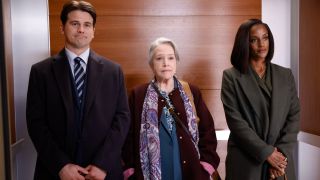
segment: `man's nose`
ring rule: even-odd
[[[80,33],[83,33],[84,32],[84,28],[83,25],[79,25],[78,29],[76,30]]]

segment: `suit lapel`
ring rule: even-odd
[[[87,75],[87,89],[84,113],[84,121],[87,119],[88,113],[93,102],[97,91],[99,88],[101,84],[102,75],[103,69],[103,65],[100,59],[98,59],[94,53],[95,52],[90,51],[89,60],[88,58]]]
[[[265,139],[268,131],[268,127],[269,123],[268,122],[269,115],[268,117],[268,110],[266,105],[263,100],[263,96],[260,89],[258,84],[254,78],[253,73],[251,69],[249,69],[249,72],[245,74],[241,74],[237,79],[243,91],[243,92],[247,98],[257,116],[260,120],[261,125],[262,125],[263,133]]]
[[[54,56],[53,65],[53,70],[54,76],[58,85],[58,88],[60,92],[66,110],[67,124],[67,129],[72,129],[74,121],[74,109],[72,90],[70,79],[70,70],[68,60],[65,54],[64,50],[63,49],[55,58]],[[72,139],[67,137],[67,144],[73,144],[72,141],[71,143]],[[73,136],[73,132],[68,132],[70,138],[71,137]],[[50,97],[53,98],[57,98],[55,97]]]
[[[74,118],[70,117],[72,116],[73,109],[72,111],[73,104],[72,89],[70,81],[70,71],[68,62],[67,58],[64,54],[64,52],[62,52],[55,58],[54,59],[53,66],[53,70],[55,78],[56,78],[59,89],[66,109],[67,110],[68,118],[69,120]]]

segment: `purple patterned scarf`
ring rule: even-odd
[[[141,166],[143,174],[145,180],[160,180],[161,178],[160,141],[159,137],[158,108],[158,95],[156,91],[152,86],[153,80],[148,86],[146,95],[144,100],[142,113],[141,117],[140,140],[140,158]],[[200,156],[198,146],[199,136],[198,127],[196,121],[196,115],[192,108],[191,103],[180,82],[176,81],[178,85],[179,91],[183,101],[186,113],[188,125],[188,130],[192,136],[194,145],[198,153],[198,159]]]

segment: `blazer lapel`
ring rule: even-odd
[[[95,52],[90,51],[89,60],[88,58],[87,75],[87,89],[85,105],[84,112],[84,121],[87,119],[88,113],[93,102],[97,91],[98,90],[101,83],[103,68],[103,64],[102,64],[100,59],[98,59],[94,53]]]
[[[283,88],[287,87],[283,85],[285,83],[285,79],[282,79],[281,73],[277,70],[273,64],[271,64],[272,84],[272,94],[271,105],[270,126],[269,131],[268,142],[272,144],[274,143],[277,137],[272,137],[272,132],[278,132],[278,129],[281,128],[279,121],[282,116],[281,112],[284,112],[285,104],[288,101],[285,98],[287,97],[286,90]]]
[[[269,123],[268,122],[268,118],[269,118],[268,114],[268,110],[263,100],[263,96],[260,89],[258,84],[254,78],[253,73],[251,69],[248,70],[250,71],[246,74],[241,74],[237,79],[243,91],[243,92],[247,98],[257,116],[260,120],[261,125],[263,129],[267,129],[263,131],[263,135],[265,139],[267,136]]]

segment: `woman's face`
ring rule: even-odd
[[[168,44],[162,44],[160,45],[154,49],[154,53],[151,64],[151,68],[156,77],[157,81],[161,82],[162,81],[166,81],[172,79],[174,75],[176,72],[176,62],[177,62],[173,48]]]
[[[250,43],[250,59],[253,60],[262,60],[264,61],[269,51],[269,37],[268,32],[266,28],[263,24],[259,24],[252,26],[252,28],[250,30],[250,35],[249,39]]]

